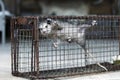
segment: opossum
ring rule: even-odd
[[[86,41],[85,37],[85,33],[86,29],[87,29],[93,26],[97,25],[97,21],[95,20],[91,21],[91,23],[89,24],[85,23],[87,24],[82,24],[74,25],[67,22],[60,21],[56,21],[51,19],[47,19],[45,23],[44,21],[42,24],[41,23],[39,27],[41,34],[42,35],[46,36],[46,37],[55,39],[57,40],[53,43],[54,47],[56,47],[57,49],[59,42],[58,44],[58,40],[66,41],[70,43],[72,42],[76,42],[79,46],[81,46],[85,53],[85,59],[86,61],[84,62],[88,62],[87,61],[88,56],[92,57],[93,60],[95,60],[92,54],[91,55],[87,49],[86,50],[86,46],[85,39]],[[95,63],[102,68],[107,71],[107,68],[103,66],[99,63]]]

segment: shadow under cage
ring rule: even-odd
[[[48,78],[52,78],[69,76],[86,74],[91,73],[98,73],[102,72],[119,70],[120,68],[120,63],[115,63],[115,61],[114,57],[119,55],[119,43],[120,39],[119,34],[119,29],[120,17],[118,16],[52,16],[45,16],[27,16],[25,17],[13,17],[11,20],[11,53],[12,73],[13,75],[28,78],[37,78],[41,79]]]

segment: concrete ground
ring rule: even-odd
[[[29,80],[27,79],[16,77],[11,75],[11,48],[10,43],[6,43],[5,45],[0,44],[0,56],[1,54],[0,59],[0,80]],[[120,71],[115,71],[117,72],[108,72],[96,74],[84,75],[80,76],[68,77],[62,78],[58,78],[58,80],[120,80]]]

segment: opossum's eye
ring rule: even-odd
[[[48,28],[48,26],[45,26],[45,28]]]
[[[51,24],[51,21],[48,21],[47,24]]]
[[[51,24],[52,20],[51,19],[47,19],[47,24]]]

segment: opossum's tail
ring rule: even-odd
[[[95,61],[96,61],[93,55],[86,49],[84,49],[86,53],[87,54]],[[105,66],[101,65],[98,61],[96,64],[100,67],[104,69],[105,71],[109,71],[108,70]]]

